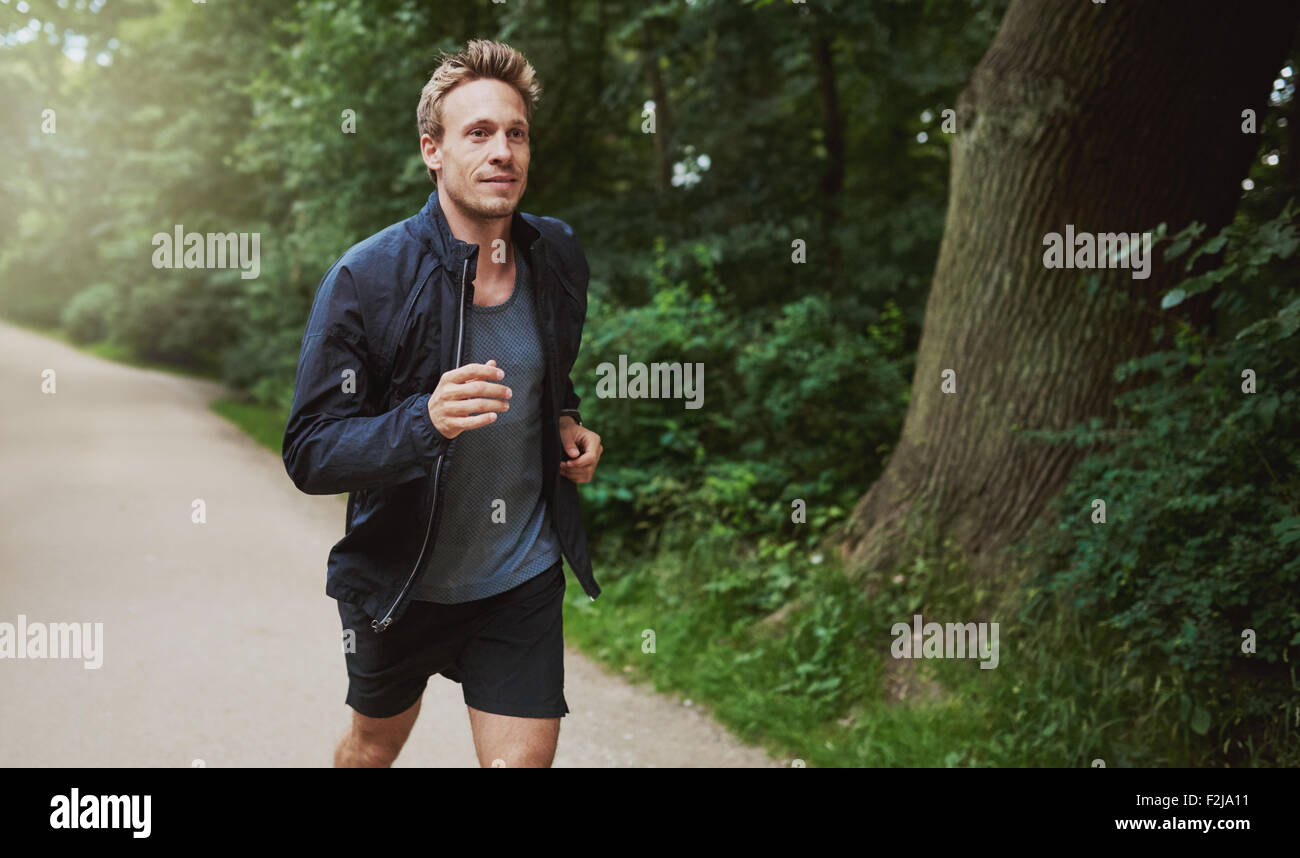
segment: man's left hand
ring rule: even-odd
[[[560,473],[575,483],[586,483],[592,480],[599,460],[603,451],[599,435],[575,422],[571,417],[565,416],[560,419],[560,434],[562,443],[571,458],[560,463]]]

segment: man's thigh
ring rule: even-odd
[[[538,718],[507,716],[480,711],[471,706],[467,706],[477,756],[481,767],[539,768],[550,767],[555,755],[560,727],[560,718]]]

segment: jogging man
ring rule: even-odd
[[[531,113],[541,90],[528,60],[507,45],[476,39],[443,60],[421,93],[417,113],[422,158],[436,187],[422,211],[352,246],[327,272],[317,291],[304,336],[282,454],[297,488],[309,494],[348,493],[344,536],[329,554],[326,593],[338,600],[353,717],[335,752],[335,766],[391,766],[411,732],[428,678],[439,673],[461,684],[480,766],[547,767],[553,761],[561,717],[569,711],[563,693],[562,602],[566,588],[562,555],[591,600],[601,593],[592,573],[576,484],[591,481],[602,452],[599,435],[584,427],[569,374],[580,346],[589,273],[581,243],[566,222],[517,211],[528,181]]]

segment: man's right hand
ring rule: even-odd
[[[495,421],[498,413],[509,409],[508,399],[513,395],[510,388],[496,382],[504,377],[504,371],[496,366],[496,360],[489,360],[486,364],[476,363],[463,365],[444,373],[428,401],[428,411],[433,425],[442,436],[451,440],[463,431],[487,425]]]

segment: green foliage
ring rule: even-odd
[[[1141,383],[1115,399],[1121,416],[1116,426],[1092,425],[1039,436],[1096,450],[1076,470],[1056,509],[1058,525],[1030,539],[1043,565],[1030,605],[1039,616],[1069,617],[1072,624],[1095,622],[1076,657],[1095,660],[1038,702],[1095,700],[1100,688],[1127,698],[1123,705],[1109,704],[1116,718],[1134,710],[1175,722],[1189,746],[1187,759],[1239,761],[1263,755],[1300,759],[1300,734],[1293,723],[1298,695],[1294,666],[1300,653],[1300,614],[1295,597],[1300,587],[1300,468],[1300,280],[1296,278],[1297,221],[1290,203],[1262,224],[1245,217],[1199,245],[1186,261],[1189,272],[1200,258],[1223,252],[1222,263],[1189,276],[1171,294],[1184,298],[1212,291],[1214,309],[1240,323],[1208,332],[1171,317],[1172,345],[1117,367],[1116,379]],[[1174,236],[1166,258],[1178,258],[1199,241],[1199,230],[1193,227]],[[1090,518],[1094,498],[1105,501],[1107,522],[1095,525]],[[1258,636],[1255,653],[1242,652],[1246,629]],[[1246,393],[1250,372],[1257,388]]]
[[[64,308],[61,318],[61,325],[75,343],[90,343],[107,340],[115,326],[114,315],[119,308],[121,299],[117,287],[110,283],[96,283],[76,295]]]
[[[653,286],[650,304],[612,308],[597,294],[589,304],[589,320],[575,378],[594,380],[578,386],[586,414],[599,414],[603,446],[618,453],[602,461],[601,478],[583,493],[596,531],[610,537],[608,548],[615,555],[630,521],[631,535],[641,543],[649,536],[692,542],[702,533],[745,539],[779,532],[811,542],[844,516],[863,484],[873,478],[902,421],[908,358],[904,351],[902,310],[891,301],[880,314],[863,305],[835,308],[826,295],[806,294],[782,307],[774,319],[767,310],[745,310],[718,279],[711,255],[699,244],[690,259],[672,259],[661,239],[648,273]],[[704,369],[704,408],[686,409],[684,399],[595,399],[599,362],[617,366],[619,354],[631,361],[701,363]],[[798,497],[807,503],[811,518],[806,525],[791,524],[791,502]]]

